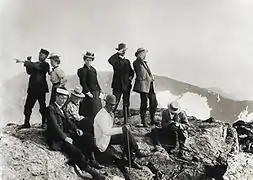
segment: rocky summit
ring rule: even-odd
[[[197,119],[193,117],[189,117],[190,125],[188,129],[188,137],[186,141],[186,148],[180,155],[175,153],[171,154],[165,151],[159,152],[154,150],[150,137],[150,132],[151,128],[138,127],[137,125],[140,121],[138,111],[132,111],[132,116],[128,119],[131,123],[131,129],[138,142],[139,147],[146,153],[150,154],[150,156],[137,160],[139,164],[144,165],[142,170],[132,168],[128,168],[132,180],[149,180],[153,179],[176,180],[199,180],[206,179],[245,180],[253,178],[253,155],[239,151],[239,145],[236,130],[226,123],[218,121],[205,121]],[[68,180],[91,179],[89,174],[82,172],[78,169],[68,165],[67,159],[62,153],[50,150],[45,142],[44,130],[37,127],[38,125],[33,125],[32,128],[19,130],[17,124],[9,124],[2,130],[0,143],[1,161],[0,169],[2,180]],[[124,179],[122,173],[113,165],[106,165],[104,169],[98,170],[109,180]],[[123,121],[120,115],[115,124],[120,125]],[[121,156],[121,151],[119,147],[115,146],[115,152]],[[160,115],[161,111],[156,116],[157,120],[161,119]]]

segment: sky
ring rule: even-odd
[[[130,0],[126,1],[121,0],[24,0],[0,0],[0,80],[3,82],[19,73],[24,72],[23,66],[14,62],[13,58],[24,58],[30,54],[36,62],[40,48],[44,48],[61,55],[62,61],[61,65],[66,74],[76,74],[77,69],[83,64],[82,56],[87,50],[95,53],[94,67],[98,70],[113,71],[107,60],[114,53],[118,44],[122,42],[126,43],[128,47],[127,56],[132,63],[135,59],[134,54],[138,47],[148,48],[147,61],[154,74],[165,76],[202,87],[217,87],[226,93],[242,100],[253,100],[253,13],[253,0],[247,0]]]

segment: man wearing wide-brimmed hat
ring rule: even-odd
[[[141,101],[140,110],[141,122],[144,127],[148,127],[147,121],[146,120],[147,102],[149,99],[149,108],[151,123],[151,125],[157,125],[158,123],[155,119],[155,114],[157,106],[157,101],[155,92],[154,87],[154,78],[150,69],[146,61],[145,61],[148,50],[143,48],[138,48],[135,54],[136,58],[137,58],[133,63],[134,70],[136,74],[136,77],[134,86],[133,91],[134,91],[140,94]]]
[[[177,101],[174,101],[168,104],[168,108],[162,112],[162,128],[160,129],[153,129],[151,133],[156,147],[158,150],[161,146],[161,142],[168,143],[172,143],[173,147],[172,150],[176,150],[179,148],[180,150],[184,148],[184,144],[186,139],[186,135],[187,131],[186,131],[188,124],[189,124],[188,119],[184,111],[182,111]]]
[[[79,78],[80,85],[81,85],[83,89],[81,92],[85,94],[85,98],[83,100],[80,105],[80,114],[86,117],[93,119],[98,111],[102,108],[102,105],[100,97],[101,89],[98,81],[96,69],[92,66],[92,62],[93,62],[95,58],[94,53],[88,52],[88,51],[84,54],[83,55],[84,65],[83,67],[78,69],[77,74]]]
[[[21,61],[17,60],[17,63],[23,62],[26,69],[27,74],[30,75],[28,87],[27,92],[27,96],[24,108],[24,113],[25,117],[24,124],[20,127],[23,128],[29,128],[30,126],[30,117],[34,106],[36,101],[38,100],[40,107],[40,111],[42,118],[42,127],[45,127],[46,123],[46,95],[49,91],[48,89],[48,85],[46,79],[46,75],[49,71],[49,64],[45,61],[49,54],[49,51],[45,50],[46,49],[41,49],[39,53],[39,61],[35,62],[31,62],[31,57],[28,57],[26,61]]]
[[[124,116],[124,123],[127,123],[127,116],[128,116],[129,116],[130,92],[132,86],[131,84],[134,74],[134,72],[132,68],[129,60],[125,58],[125,53],[127,49],[126,44],[122,43],[120,43],[117,48],[116,47],[117,52],[109,58],[108,62],[112,65],[114,73],[112,82],[111,86],[113,90],[113,94],[116,96],[116,100],[117,102],[114,111],[116,110],[120,101],[122,94],[123,96],[123,111],[124,115],[126,114],[128,115]]]
[[[48,59],[50,59],[50,63],[52,68],[52,71],[50,71],[50,79],[52,83],[52,89],[51,93],[50,104],[54,103],[55,100],[56,88],[61,87],[61,88],[65,88],[65,84],[67,83],[67,79],[66,79],[64,71],[59,67],[60,63],[61,63],[60,56],[56,54],[51,53]]]

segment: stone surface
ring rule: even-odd
[[[132,125],[131,130],[136,138],[140,149],[146,153],[152,154],[149,157],[136,160],[143,166],[143,170],[138,170],[133,168],[129,169],[131,179],[138,180],[153,180],[158,170],[164,175],[162,179],[166,180],[171,179],[175,180],[220,179],[225,174],[224,178],[228,179],[245,178],[252,176],[252,156],[242,153],[238,153],[238,148],[233,148],[238,146],[237,134],[230,125],[217,121],[212,123],[204,122],[194,118],[190,121],[190,125],[188,129],[188,137],[186,143],[187,150],[183,151],[182,155],[155,152],[149,136],[150,128],[138,128],[134,126],[139,122],[139,116],[136,115],[129,118]],[[1,162],[0,171],[1,169],[2,180],[23,179],[41,180],[48,179],[52,180],[83,179],[90,179],[88,174],[83,174],[86,178],[78,176],[73,167],[66,164],[67,158],[59,152],[49,150],[45,142],[44,134],[44,130],[34,127],[28,129],[18,130],[16,125],[10,125],[5,128],[0,141]],[[107,165],[100,172],[104,174],[108,180],[119,180],[124,179],[122,173],[114,165]],[[120,157],[121,153],[120,148],[115,145],[115,151]],[[121,116],[116,124],[122,124]],[[160,119],[159,113],[156,119]]]

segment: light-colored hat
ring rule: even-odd
[[[76,89],[71,90],[71,94],[75,96],[76,97],[80,98],[84,98],[85,96],[82,92],[82,87],[78,86],[76,87],[74,88]]]
[[[168,109],[171,113],[175,113],[176,114],[180,112],[180,107],[177,101],[174,101],[168,104]]]
[[[105,102],[110,104],[114,104],[115,106],[116,102],[116,97],[114,95],[110,94],[106,96]]]
[[[59,57],[62,57],[57,54],[53,53],[52,52],[48,58],[49,59],[53,59],[58,58],[59,60]]]
[[[147,54],[148,50],[143,48],[138,48],[136,52],[135,53],[136,58],[137,57],[139,53],[144,52],[146,52]]]
[[[56,93],[62,95],[69,96],[69,92],[65,89],[61,88],[57,88],[56,91]]]

